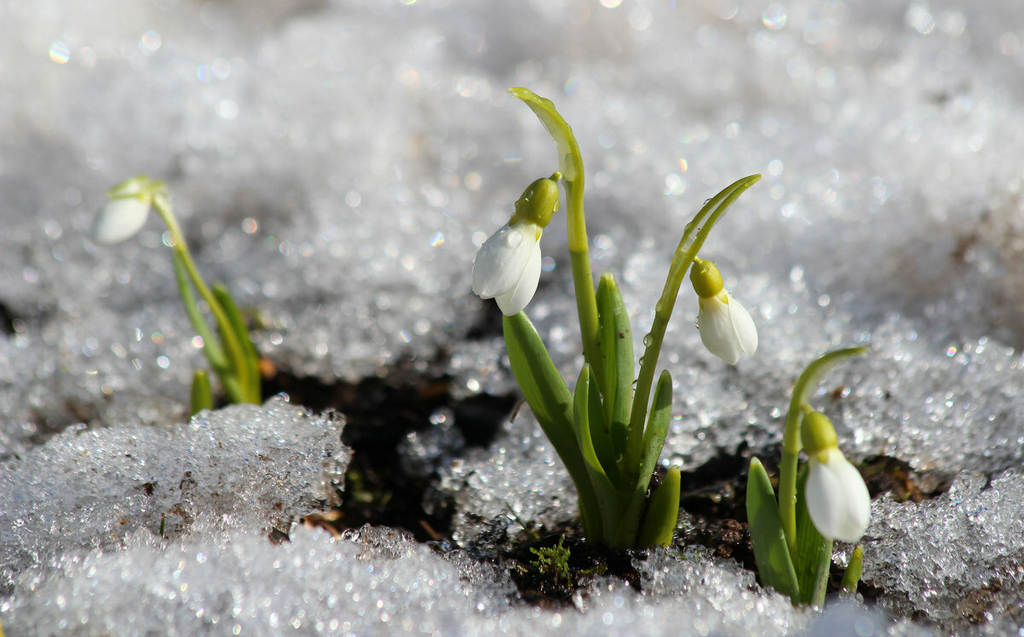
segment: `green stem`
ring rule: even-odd
[[[579,162],[573,182],[566,180],[568,242],[584,357],[594,371],[594,376],[600,384],[605,380],[604,371],[604,362],[600,352],[599,329],[599,322],[594,282],[590,260],[583,201],[584,182],[582,162]],[[602,396],[608,396],[608,388],[600,386]]]
[[[797,538],[796,529],[796,489],[798,456],[802,446],[800,428],[803,412],[810,410],[807,400],[825,373],[843,359],[866,352],[867,347],[851,347],[832,351],[823,355],[808,365],[798,378],[793,390],[785,424],[779,482],[778,505],[780,519],[791,555],[795,555]]]
[[[207,303],[216,321],[233,367],[239,378],[239,384],[243,389],[251,386],[250,371],[246,363],[244,351],[235,334],[226,314],[200,275],[189,251],[179,225],[172,211],[169,201],[164,193],[157,193],[153,200],[153,206],[164,221],[170,231],[174,249],[179,255],[189,276],[200,295]]]
[[[800,426],[803,414],[808,405],[800,402],[803,398],[794,392],[786,419],[782,445],[782,455],[780,467],[778,499],[780,518],[790,554],[796,555],[796,489],[798,462],[798,457],[802,447],[801,441]]]
[[[862,573],[863,557],[863,550],[862,546],[858,544],[852,553],[849,562],[842,579],[841,587],[843,592],[850,595],[855,595],[857,591],[859,581]]]
[[[557,110],[551,100],[542,97],[525,88],[515,87],[509,89],[510,94],[523,101],[536,115],[555,142],[558,153],[559,168],[566,191],[567,209],[568,241],[584,356],[599,380],[599,385],[604,385],[603,362],[600,355],[598,317],[595,289],[589,258],[583,199],[584,185],[584,168],[579,147],[571,128]],[[600,387],[602,396],[607,396],[606,387]]]
[[[665,332],[684,276],[713,226],[730,205],[748,188],[760,179],[760,175],[753,175],[741,179],[728,186],[707,202],[686,227],[673,258],[662,294],[656,305],[655,315],[651,330],[644,339],[645,349],[641,361],[641,367],[637,380],[629,423],[625,467],[630,472],[635,471],[641,454],[645,420],[647,413],[650,393]]]

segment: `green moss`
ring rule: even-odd
[[[571,579],[569,560],[571,554],[570,549],[564,546],[564,536],[561,536],[557,545],[538,548],[530,548],[530,552],[536,556],[530,563],[531,567],[539,574],[550,577],[555,585],[566,585],[570,583]]]

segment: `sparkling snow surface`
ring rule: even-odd
[[[1024,23],[1018,1],[957,2],[536,0],[516,3],[415,0],[126,0],[0,2],[0,360],[0,620],[9,634],[281,634],[337,633],[658,634],[692,627],[692,634],[929,634],[932,630],[1008,634],[1024,628],[1024,370],[1024,197],[1024,82]],[[205,364],[180,305],[159,219],[122,245],[99,248],[86,235],[106,188],[136,173],[166,180],[199,267],[211,281],[223,281],[260,318],[257,345],[279,368],[329,381],[374,375],[397,359],[445,354],[461,395],[509,392],[513,386],[490,308],[469,293],[475,248],[507,219],[523,186],[555,169],[553,144],[529,110],[504,92],[517,84],[554,99],[578,136],[587,171],[587,209],[594,270],[616,274],[640,345],[681,228],[703,201],[739,176],[763,174],[714,232],[704,249],[759,325],[760,350],[732,369],[703,350],[694,324],[697,303],[684,284],[660,361],[676,379],[675,414],[663,461],[690,469],[744,444],[760,452],[779,442],[791,382],[810,359],[839,344],[869,343],[873,351],[831,373],[814,404],[832,417],[848,458],[886,455],[953,478],[949,492],[917,504],[877,498],[865,543],[864,576],[881,611],[926,623],[887,619],[874,609],[836,603],[821,615],[791,607],[737,565],[694,550],[654,553],[636,566],[647,580],[642,595],[615,579],[600,580],[573,609],[551,610],[519,604],[510,577],[455,550],[443,556],[393,531],[370,529],[337,538],[293,524],[331,496],[349,455],[339,441],[341,418],[312,415],[279,401],[206,413],[183,425],[191,370]],[[526,408],[491,445],[447,462],[432,490],[455,498],[455,539],[475,538],[483,520],[510,524],[509,505],[521,518],[552,525],[575,515],[571,484]],[[575,377],[580,358],[562,213],[541,241],[546,260],[538,293],[528,310],[566,377]],[[438,457],[427,433],[402,446],[410,462]],[[290,533],[291,542],[271,544],[270,530]]]

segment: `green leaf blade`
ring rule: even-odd
[[[551,359],[547,350],[529,319],[522,312],[515,315],[503,317],[503,332],[511,367],[523,395],[541,424],[558,422],[566,431],[557,433],[551,441],[557,445],[556,440],[565,439],[570,432],[573,396]]]
[[[173,261],[177,283],[186,313],[195,331],[202,339],[204,353],[216,373],[222,375],[229,370],[228,359],[213,334],[201,312],[191,286],[188,280],[187,269],[182,257],[177,251],[173,251]]]
[[[205,370],[196,370],[194,375],[190,393],[190,417],[194,416],[199,412],[203,410],[208,410],[213,408],[213,399],[209,376]]]
[[[249,386],[245,388],[247,402],[258,403],[262,402],[262,389],[260,385],[259,355],[253,343],[241,312],[233,298],[224,286],[218,284],[213,287],[212,291],[214,296],[223,309],[228,319],[229,326],[243,351],[243,363],[247,368],[247,373],[237,375],[249,379]],[[221,338],[227,338],[225,334]]]
[[[580,507],[587,537],[600,538],[600,508],[581,452],[576,439],[573,396],[551,359],[549,354],[532,323],[524,312],[511,316],[503,316],[503,331],[510,364],[518,385],[546,436],[555,449],[573,480],[579,497]]]
[[[638,547],[657,546],[670,546],[678,518],[679,502],[681,487],[681,475],[679,469],[673,468],[667,472],[664,480],[652,496],[650,503],[644,517],[636,543]]]
[[[857,591],[862,572],[863,560],[863,550],[862,546],[858,544],[854,549],[852,553],[847,567],[843,576],[841,586],[844,593],[850,595],[855,595]]]
[[[811,520],[806,504],[805,490],[807,478],[807,469],[806,464],[799,473],[797,481],[796,524],[796,548],[793,558],[794,568],[797,574],[800,589],[799,602],[821,607],[824,602],[829,575],[833,545],[832,540],[822,536]]]
[[[574,394],[574,422],[578,446],[589,476],[598,503],[601,522],[601,537],[606,544],[620,516],[620,499],[616,488],[607,475],[595,451],[590,433],[592,428],[591,416],[601,416],[602,409],[599,401],[596,405],[596,410],[592,408],[592,398],[597,392],[595,385],[591,379],[590,366],[585,364],[578,379]]]
[[[635,377],[635,366],[631,328],[627,311],[612,273],[605,272],[601,277],[597,291],[597,299],[605,379],[602,388],[616,449],[624,449],[627,443],[627,429],[633,397],[632,384]]]
[[[621,446],[616,445],[612,435],[611,426],[607,419],[598,387],[596,382],[589,382],[589,406],[590,434],[595,453],[605,473],[613,484],[618,488],[625,487],[619,464],[621,456]]]
[[[800,589],[777,508],[774,490],[763,466],[757,458],[752,458],[749,469],[746,496],[747,519],[759,575],[763,585],[770,586],[798,603]]]
[[[558,166],[563,178],[566,182],[573,183],[581,179],[583,175],[583,164],[578,144],[571,128],[558,111],[551,100],[540,96],[525,88],[519,87],[511,87],[508,93],[521,100],[534,112],[556,144],[558,155]]]
[[[672,408],[672,382],[670,373],[665,369],[659,378],[655,390],[647,427],[643,437],[643,450],[637,476],[636,488],[641,493],[645,490],[655,469],[666,439],[671,420]]]

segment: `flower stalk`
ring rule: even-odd
[[[862,479],[857,471],[843,456],[838,447],[835,430],[824,416],[810,407],[808,400],[824,375],[840,361],[867,351],[863,346],[829,352],[811,363],[800,376],[794,388],[785,422],[777,499],[766,472],[757,458],[751,459],[746,500],[748,522],[758,570],[762,583],[790,596],[794,604],[822,605],[824,601],[834,539],[856,542],[865,530],[870,514],[870,500]],[[805,448],[809,457],[808,466],[799,471],[799,453]],[[859,570],[849,570],[847,578],[859,578]],[[855,581],[843,584],[856,588]]]
[[[126,240],[142,228],[152,207],[161,218],[169,231],[176,278],[186,312],[198,335],[202,338],[204,352],[230,401],[236,403],[261,403],[261,392],[257,353],[244,322],[230,294],[221,286],[209,287],[200,275],[175,215],[164,183],[144,176],[136,176],[108,190],[109,201],[97,217],[93,226],[93,236],[97,243],[110,244]],[[212,405],[208,376],[197,373],[194,379],[190,407],[192,413]],[[215,319],[220,339],[216,338],[206,322],[193,293],[194,287]]]

